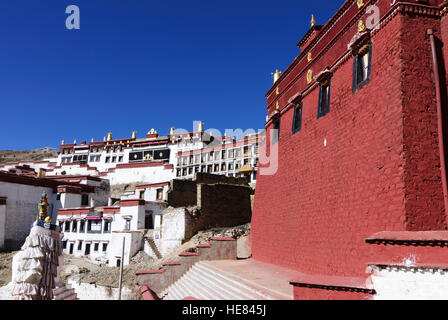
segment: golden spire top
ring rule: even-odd
[[[312,14],[311,23],[311,27],[313,27],[316,23],[316,21],[314,17],[314,14]]]
[[[276,68],[276,72],[275,73],[271,73],[271,74],[273,77],[274,84],[276,81],[277,83],[277,81],[280,77],[282,73],[282,72],[277,69]]]

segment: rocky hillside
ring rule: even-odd
[[[48,158],[57,157],[58,154],[57,151],[49,148],[40,148],[42,149],[37,149],[29,151],[0,151],[0,164],[12,162],[25,161],[39,161]]]

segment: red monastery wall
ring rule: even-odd
[[[404,15],[397,13],[382,24],[380,29],[372,33],[371,81],[353,94],[352,88],[354,57],[347,50],[347,45],[357,32],[358,21],[363,17],[354,1],[347,1],[345,5],[353,3],[334,28],[342,32],[328,31],[332,38],[324,38],[328,46],[336,36],[338,41],[321,57],[325,45],[321,43],[319,51],[311,50],[315,59],[308,64],[300,60],[295,67],[286,71],[268,94],[268,110],[271,115],[278,101],[281,118],[278,172],[272,176],[258,175],[252,222],[252,249],[254,259],[287,267],[309,274],[348,276],[364,276],[370,252],[364,239],[377,231],[446,230],[438,149],[436,109],[430,45],[425,29],[433,28],[440,37],[440,18]],[[307,93],[306,71],[311,68],[315,75],[330,66],[333,72],[329,114],[317,119],[319,88],[314,82]],[[303,104],[302,127],[296,134],[292,134],[293,109],[287,101],[299,92],[305,92],[302,99]],[[389,0],[377,2],[383,16],[392,10]],[[306,62],[306,51],[298,57]],[[278,97],[274,91],[277,86],[281,90]],[[273,129],[272,123],[268,123],[267,129]]]

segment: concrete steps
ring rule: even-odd
[[[54,296],[54,300],[79,300],[75,291],[71,286],[67,284],[62,283],[57,285],[57,286],[53,291]]]
[[[156,293],[158,297],[163,299],[165,294],[166,289],[172,285],[183,276],[198,262],[203,261],[226,260],[236,260],[237,254],[237,244],[235,239],[231,238],[218,238],[214,237],[209,239],[208,243],[201,244],[196,247],[194,252],[187,252],[181,253],[178,257],[178,261],[165,263],[162,269],[156,270],[141,270],[136,273],[135,283],[141,287],[146,286]],[[188,292],[186,285],[181,284],[172,289],[176,296],[182,296]],[[190,286],[197,287],[188,277],[186,281]],[[215,295],[220,296],[214,287],[213,288]]]
[[[193,296],[201,300],[272,300],[276,298],[260,292],[256,288],[252,287],[222,273],[205,262],[198,262],[184,275],[167,289],[163,294],[165,300],[182,300],[187,297]]]

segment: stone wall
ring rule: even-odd
[[[170,190],[168,193],[167,199],[169,206],[176,207],[174,208],[192,206],[196,205],[197,197],[197,184],[195,181],[185,180],[178,180],[174,179],[176,180],[171,180],[170,186]]]

